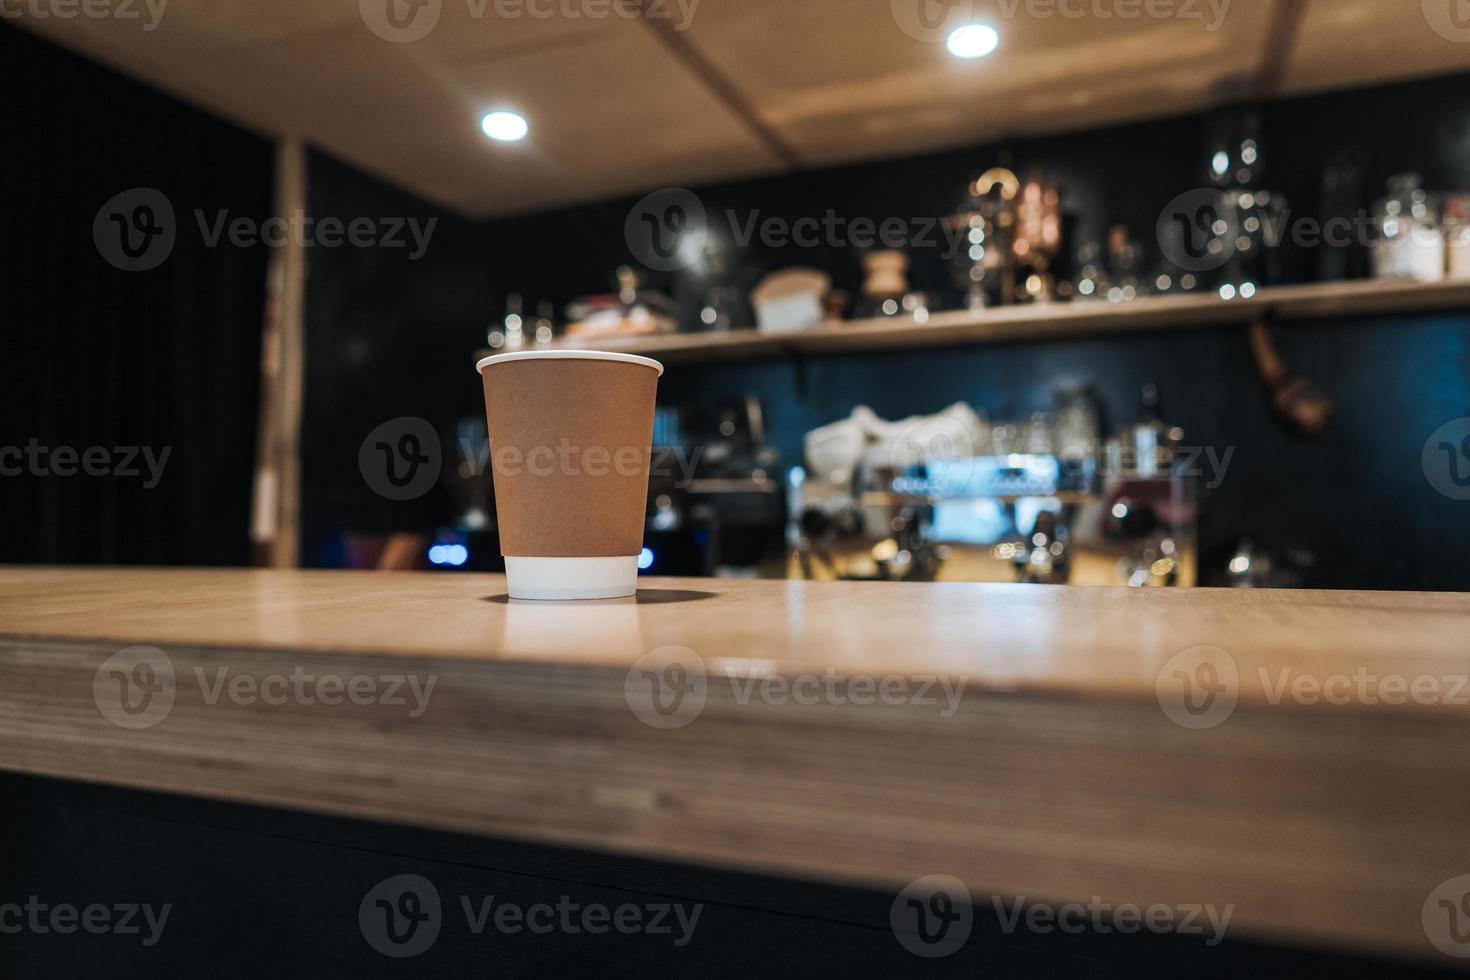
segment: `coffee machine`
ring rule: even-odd
[[[1023,422],[988,422],[963,405],[936,416],[887,424],[865,409],[808,437],[807,467],[792,470],[787,538],[790,576],[811,579],[878,579],[928,581],[1002,581],[1047,584],[1179,586],[1195,584],[1196,481],[1180,448],[1183,433],[1144,410],[1135,424],[1104,440],[1098,398],[1089,391],[1059,392],[1054,409]]]
[[[786,501],[779,476],[780,454],[768,443],[762,404],[752,395],[723,402],[713,412],[685,411],[661,407],[656,411],[646,524],[646,569],[650,574],[743,577],[781,574]]]

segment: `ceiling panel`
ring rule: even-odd
[[[1284,77],[1284,90],[1296,93],[1365,85],[1372,82],[1470,69],[1470,1],[1457,0],[1311,0]]]
[[[22,25],[268,135],[296,135],[432,201],[477,216],[526,211],[659,187],[765,174],[786,166],[760,127],[808,166],[908,154],[1012,135],[1060,130],[1195,109],[1215,101],[1224,84],[1257,78],[1280,12],[1293,3],[1307,4],[1280,78],[1287,93],[1470,68],[1470,19],[1436,33],[1430,24],[1439,3],[1448,15],[1468,0],[1235,0],[1212,31],[1210,0],[1198,2],[1205,20],[1027,15],[1055,8],[1026,0],[974,0],[974,11],[1001,31],[1002,45],[990,58],[962,62],[899,28],[906,0],[748,0],[662,0],[662,8],[694,12],[686,30],[657,32],[627,17],[586,15],[596,5],[560,0],[533,9],[582,11],[582,15],[532,16],[529,7],[500,7],[495,0],[429,0],[425,9],[401,3],[400,11],[439,9],[433,29],[409,43],[393,43],[374,33],[356,0],[170,0],[158,29],[145,32],[137,21],[25,17]],[[478,133],[478,116],[497,106],[519,109],[532,121],[531,139],[516,145],[491,144]],[[1072,0],[1072,9],[1098,10],[1096,0]],[[760,126],[741,120],[748,107]]]
[[[667,56],[655,35],[636,22],[619,22],[611,38],[573,50],[538,50],[456,67],[455,76],[463,91],[479,93],[482,105],[505,104],[520,108],[534,123],[533,137],[524,144],[500,148],[478,138],[474,156],[483,160],[488,150],[511,151],[500,158],[514,162],[513,174],[524,181],[557,179],[564,197],[591,198],[635,191],[650,186],[695,183],[775,170],[780,163],[770,150],[676,60]]]
[[[267,133],[304,136],[332,153],[437,202],[474,216],[528,210],[635,190],[653,181],[693,183],[770,170],[778,164],[770,152],[639,23],[625,18],[499,17],[494,3],[444,2],[436,27],[415,41],[394,44],[373,33],[352,4],[258,0],[254,6],[206,0],[172,0],[157,31],[141,32],[135,24],[113,20],[35,21],[36,30],[106,60],[187,99]],[[497,107],[516,108],[533,121],[533,137],[520,146],[491,143],[477,131],[480,114]]]
[[[1003,134],[1036,132],[1180,110],[1209,102],[1222,79],[1253,75],[1260,61],[1272,8],[1267,3],[1235,4],[1215,31],[1203,21],[1028,17],[1026,3],[982,4],[1001,36],[1001,47],[988,58],[967,62],[948,56],[941,43],[921,41],[901,30],[889,4],[844,0],[789,3],[778,0],[748,0],[738,7],[720,3],[702,6],[690,34],[692,43],[727,75],[736,79],[761,116],[809,163],[821,164],[959,145]]]

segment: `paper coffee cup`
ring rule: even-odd
[[[511,599],[594,599],[630,596],[636,592],[637,562],[642,547],[656,386],[664,368],[655,360],[633,355],[588,351],[523,351],[489,356],[477,362],[485,395],[492,475],[502,550]]]

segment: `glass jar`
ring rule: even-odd
[[[1374,213],[1377,240],[1373,248],[1373,263],[1375,276],[1409,278],[1426,282],[1435,282],[1444,278],[1446,265],[1444,235],[1439,223],[1436,201],[1422,188],[1419,174],[1402,174],[1389,179],[1389,196],[1376,204]]]

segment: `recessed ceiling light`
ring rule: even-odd
[[[528,124],[525,118],[517,113],[506,111],[495,111],[486,114],[481,121],[481,128],[485,135],[494,140],[505,142],[515,142],[524,139],[528,133]]]
[[[955,29],[947,38],[946,46],[950,53],[957,57],[967,59],[980,58],[993,52],[999,44],[999,35],[995,29],[985,24],[969,24]]]

